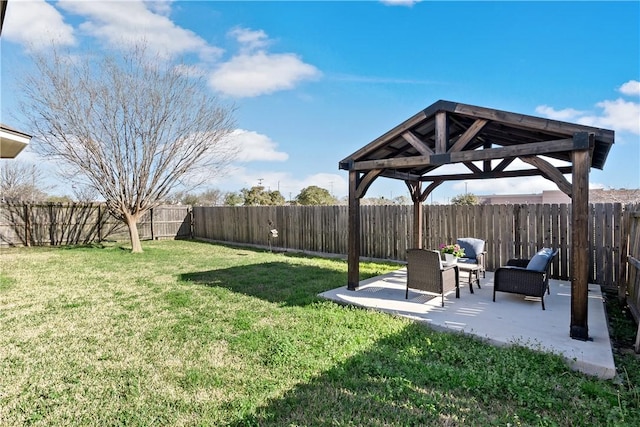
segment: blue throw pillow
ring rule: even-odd
[[[544,248],[538,252],[529,262],[526,269],[533,270],[541,272],[545,272],[547,265],[552,254],[552,250],[548,248]]]
[[[477,259],[478,255],[483,253],[484,249],[485,241],[480,239],[472,238],[457,238],[457,244],[463,249],[465,254],[464,257],[466,258]]]

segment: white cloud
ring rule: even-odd
[[[208,45],[206,41],[191,31],[178,26],[167,17],[169,5],[166,1],[155,5],[153,9],[163,14],[155,13],[147,7],[150,3],[138,0],[132,0],[124,2],[98,2],[62,0],[56,4],[65,11],[84,17],[86,21],[79,25],[80,30],[103,41],[112,46],[130,45],[144,41],[149,48],[163,56],[169,58],[186,53],[196,53],[203,59],[209,60],[219,57],[223,51],[219,48]]]
[[[143,0],[147,8],[158,14],[168,16],[171,11],[171,6],[174,0]]]
[[[625,95],[632,96],[637,95],[635,96],[640,95],[640,82],[635,80],[630,80],[622,85],[619,89],[620,92]]]
[[[619,132],[629,132],[640,135],[640,103],[619,99],[615,100],[605,100],[595,105],[603,110],[600,115],[585,115],[576,119],[577,123],[596,127],[612,129]]]
[[[241,27],[237,27],[228,32],[228,34],[236,39],[241,45],[241,49],[244,51],[254,51],[258,49],[264,48],[270,44],[267,34],[262,30],[253,30]]]
[[[619,98],[615,100],[605,100],[594,105],[602,111],[596,112],[588,112],[569,108],[561,110],[557,110],[552,107],[545,105],[538,106],[535,111],[540,114],[549,118],[557,120],[569,121],[585,125],[602,128],[612,129],[617,132],[628,132],[633,134],[640,135],[640,103]],[[640,91],[640,83],[632,79],[621,86],[620,91],[626,94],[633,94],[637,91]]]
[[[61,14],[50,4],[42,0],[23,1],[13,0],[7,3],[6,14],[3,26],[2,37],[22,45],[28,48],[40,49],[50,46],[52,42],[62,45],[72,45],[76,43],[73,27],[65,23]]]
[[[3,36],[12,41],[26,45],[33,44],[43,47],[49,45],[54,37],[64,44],[75,44],[74,27],[64,23],[62,12],[79,17],[82,21],[76,30],[77,34],[88,35],[111,47],[126,47],[143,42],[150,52],[159,54],[168,59],[187,54],[197,54],[207,65],[219,60],[224,50],[209,44],[197,34],[176,24],[169,18],[172,4],[171,0],[155,2],[146,0],[132,0],[119,2],[63,0],[52,4],[41,0],[24,1],[14,0],[9,3]],[[211,87],[220,93],[236,97],[252,97],[294,88],[299,82],[320,77],[321,73],[316,67],[306,63],[294,53],[270,53],[265,50],[271,43],[265,31],[236,27],[228,33],[239,42],[239,51],[226,62],[220,62],[209,74],[208,80]],[[187,71],[194,73],[196,68]]]
[[[281,90],[292,89],[298,82],[319,77],[320,73],[314,66],[305,63],[297,56],[291,53],[281,54],[270,54],[263,51],[235,56],[229,61],[223,64],[210,75],[209,82],[214,89],[227,95],[237,97],[250,97],[268,94]]]
[[[565,121],[570,121],[584,114],[584,112],[570,108],[560,110],[556,110],[552,107],[544,105],[542,105],[535,108],[536,113],[540,114],[551,119]]]
[[[415,4],[420,2],[422,0],[380,0],[380,2],[386,5],[391,6],[402,6],[411,7]]]
[[[239,149],[239,152],[236,160],[240,162],[263,161],[286,161],[288,158],[288,153],[277,151],[277,144],[267,136],[253,131],[249,131],[241,129],[235,129],[229,136],[231,143]]]
[[[240,45],[239,53],[226,62],[219,65],[217,69],[212,72],[209,78],[210,86],[217,91],[233,97],[252,97],[292,88],[301,81],[316,78],[321,74],[314,66],[304,63],[297,55],[290,53],[275,54],[266,52],[265,48],[271,44],[267,34],[262,30],[254,30],[240,27],[236,27],[227,34],[235,39]]]

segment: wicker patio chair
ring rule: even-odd
[[[442,266],[440,251],[417,249],[409,249],[407,255],[408,260],[407,269],[407,286],[405,298],[408,299],[409,288],[415,289],[431,293],[440,294],[442,298],[442,305],[444,308],[444,294],[452,290],[456,289],[456,298],[459,298],[459,289],[458,285],[459,275],[459,271],[457,265],[446,266]]]
[[[458,259],[458,263],[472,264],[476,264],[480,266],[480,271],[485,279],[486,275],[486,260],[485,241],[481,239],[467,237],[465,238],[458,238],[456,242],[465,252],[465,256]]]
[[[551,262],[559,251],[548,248],[544,248],[531,259],[512,259],[507,262],[507,266],[498,268],[495,273],[494,278],[493,301],[495,302],[496,292],[503,292],[520,294],[528,296],[538,297],[541,299],[542,309],[545,310],[544,299],[545,290],[550,295],[549,282],[549,271]]]

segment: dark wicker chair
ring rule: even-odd
[[[442,267],[439,251],[419,249],[409,249],[407,255],[408,262],[407,267],[407,286],[405,298],[408,299],[409,288],[420,290],[431,293],[440,294],[442,297],[442,305],[444,308],[444,294],[449,291],[456,289],[456,298],[459,298],[459,289],[458,285],[459,275],[459,271],[457,265]]]
[[[496,292],[503,292],[520,294],[528,296],[538,297],[541,299],[542,309],[545,310],[544,299],[545,290],[550,295],[549,282],[549,271],[551,262],[559,251],[545,248],[540,251],[531,259],[512,259],[507,262],[507,266],[498,268],[495,273],[494,278],[493,301],[495,302]]]
[[[466,237],[468,238],[458,238],[456,242],[465,252],[465,256],[459,259],[458,258],[458,263],[472,264],[476,264],[480,266],[480,271],[483,275],[483,278],[486,277],[486,260],[485,241],[481,239]]]

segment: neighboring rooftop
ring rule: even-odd
[[[477,195],[479,204],[556,204],[571,203],[571,199],[564,193],[558,190],[548,190],[541,193],[533,194],[488,195]],[[593,189],[589,191],[589,203],[620,203],[624,204],[635,203],[640,203],[640,189]]]

